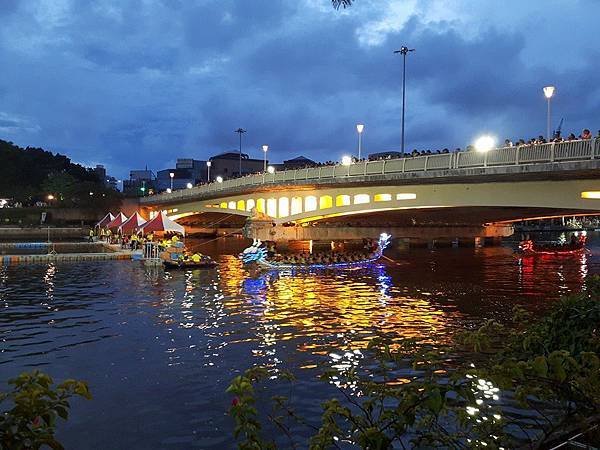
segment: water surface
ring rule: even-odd
[[[165,271],[161,268],[145,267],[139,262],[115,261],[1,267],[0,277],[0,384],[22,371],[40,368],[58,379],[71,377],[88,380],[94,397],[91,402],[75,400],[70,421],[61,425],[59,435],[68,449],[166,448],[233,448],[231,420],[225,415],[232,399],[223,393],[232,377],[256,363],[293,370],[299,378],[294,394],[303,413],[318,414],[321,399],[331,393],[331,388],[316,379],[319,364],[332,364],[332,354],[358,358],[371,338],[381,334],[442,340],[455,330],[473,326],[489,318],[504,320],[516,304],[540,313],[562,294],[579,290],[588,274],[600,273],[600,259],[594,254],[566,259],[529,260],[518,266],[510,248],[415,250],[388,253],[392,261],[355,271],[282,274],[247,270],[233,255],[245,245],[240,239],[223,244],[214,242],[202,247],[220,261],[218,270]]]

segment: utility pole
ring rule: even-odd
[[[401,133],[401,151],[403,158],[405,154],[404,136],[405,122],[405,90],[406,68],[406,55],[410,52],[416,51],[414,49],[410,49],[406,46],[402,46],[400,50],[393,51],[395,54],[400,53],[403,57],[403,68],[402,91],[402,110]]]
[[[242,174],[242,134],[246,132],[247,131],[241,128],[239,128],[233,132],[239,133],[239,175],[241,178]]]

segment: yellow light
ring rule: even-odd
[[[349,195],[338,195],[336,198],[336,206],[347,206],[351,204]]]
[[[489,151],[494,148],[495,144],[495,140],[493,136],[485,135],[480,137],[476,140],[474,144],[476,151],[484,153]]]
[[[586,199],[600,199],[600,191],[583,191],[585,192],[581,192],[581,198]]]
[[[327,195],[323,196],[321,196],[319,200],[319,209],[324,209],[331,208],[333,205],[333,200],[331,196]]]
[[[54,195],[50,194],[47,196],[48,201],[49,200],[53,200],[55,198]]]
[[[376,194],[374,197],[374,201],[376,202],[391,201],[392,199],[392,198],[391,194]]]

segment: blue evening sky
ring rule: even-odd
[[[564,118],[563,132],[580,133],[585,126],[595,135],[600,127],[600,0],[357,0],[351,9],[335,11],[326,0],[0,0],[0,137],[22,146],[38,146],[65,154],[84,164],[104,163],[112,175],[126,177],[130,169],[148,167],[155,170],[172,166],[177,157],[205,158],[216,153],[237,148],[236,127],[246,128],[244,151],[262,159],[261,144],[270,145],[269,158],[273,163],[301,154],[318,160],[337,159],[356,150],[356,122],[365,123],[363,146],[365,153],[400,149],[401,57],[392,52],[404,44],[417,49],[408,56],[406,142],[407,150],[464,146],[485,131],[501,138],[535,137],[546,130],[546,105],[541,88],[549,83],[558,86],[553,105],[553,124]]]

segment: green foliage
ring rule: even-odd
[[[369,358],[377,362],[377,367],[366,369],[326,370],[320,378],[338,388],[339,396],[323,402],[320,423],[315,425],[316,418],[301,418],[294,411],[287,398],[278,397],[274,404],[274,414],[266,416],[289,437],[292,446],[306,447],[306,442],[299,443],[282,421],[274,422],[273,417],[288,417],[313,430],[308,448],[317,449],[357,447],[367,449],[414,448],[513,448],[523,446],[545,447],[554,445],[577,432],[585,431],[600,420],[600,277],[590,277],[583,293],[557,301],[543,317],[536,319],[518,308],[509,326],[490,321],[474,331],[459,333],[450,345],[444,346],[423,343],[413,340],[372,339],[368,350]],[[265,368],[253,368],[245,376],[236,378],[228,390],[238,396],[231,412],[236,421],[236,437],[244,436],[239,448],[276,448],[273,442],[265,442],[260,435],[262,417],[254,407],[257,385],[269,375]]]
[[[73,163],[65,156],[56,154],[37,148],[21,148],[9,142],[0,140],[0,190],[3,196],[9,197],[26,205],[34,204],[37,200],[46,201],[47,194],[53,194],[56,199],[53,206],[83,206],[90,205],[95,206],[100,197],[105,204],[109,198],[114,201],[119,198],[119,194],[113,190],[106,188],[93,169],[88,168]],[[89,192],[94,192],[94,199],[90,199]]]
[[[63,449],[62,445],[55,439],[55,430],[58,417],[67,421],[70,407],[69,399],[75,395],[88,399],[92,399],[86,383],[74,380],[67,380],[54,387],[54,383],[51,377],[39,371],[28,373],[23,373],[16,378],[9,380],[9,384],[13,386],[12,390],[6,393],[0,392],[0,404],[5,404],[0,416],[0,449],[38,449],[44,445],[48,446],[53,449]]]

